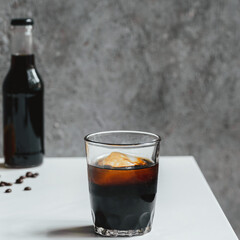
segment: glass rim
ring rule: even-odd
[[[134,147],[134,146],[138,147],[142,147],[146,146],[153,145],[160,142],[161,141],[161,137],[157,134],[152,133],[148,132],[141,131],[125,130],[113,130],[109,131],[104,131],[87,134],[84,138],[85,142],[91,143],[95,145],[111,147],[111,146],[116,147]],[[122,143],[116,144],[118,143],[112,143],[99,141],[91,140],[90,137],[98,135],[108,134],[112,134],[110,133],[127,133],[132,134],[130,133],[137,134],[146,135],[151,136],[156,138],[151,141],[148,141],[140,143],[130,143],[124,144],[126,143]]]

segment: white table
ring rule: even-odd
[[[26,179],[23,184],[14,184],[12,187],[12,193],[4,193],[6,187],[0,187],[0,239],[5,240],[32,239],[30,240],[59,239],[89,239],[102,238],[93,233],[87,181],[86,160],[83,158],[46,158],[43,166],[28,170],[41,173],[37,179]],[[142,239],[175,240],[238,240],[236,236],[203,176],[193,157],[161,157],[160,162],[160,166],[158,190],[157,202],[153,228],[151,232],[145,235],[136,238]],[[0,180],[13,182],[17,177],[26,173],[27,169],[6,169],[1,166],[0,171],[1,176]],[[33,191],[22,191],[25,186],[30,186]],[[4,162],[1,158],[0,163]]]

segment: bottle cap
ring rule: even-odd
[[[11,20],[11,25],[14,26],[22,26],[33,25],[34,23],[32,18],[16,18]]]

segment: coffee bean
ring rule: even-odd
[[[10,189],[6,189],[5,193],[9,193],[13,191]]]
[[[35,173],[30,176],[31,178],[35,178],[40,174],[37,173]]]
[[[24,176],[20,176],[19,179],[25,179],[27,177]]]
[[[33,173],[31,172],[27,172],[26,175],[26,177],[32,177],[33,175]]]
[[[0,187],[5,186],[5,183],[4,182],[0,182]]]
[[[32,189],[30,187],[26,187],[25,186],[24,191],[30,191]]]
[[[23,183],[23,179],[22,178],[18,178],[20,179],[17,179],[15,183],[18,184],[19,184]]]
[[[12,184],[7,182],[1,181],[0,183],[0,187],[5,186],[12,186]]]

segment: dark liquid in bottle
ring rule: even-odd
[[[128,230],[133,230],[145,228],[152,225],[151,224],[154,212],[155,201],[157,186],[158,164],[142,167],[138,166],[130,169],[104,168],[88,165],[89,186],[92,209],[92,213],[95,226],[107,229]]]
[[[22,56],[12,56],[12,66],[3,84],[3,113],[4,149],[5,165],[11,167],[31,167],[40,165],[42,163],[44,150],[44,133],[43,124],[44,120],[43,109],[43,83],[39,75],[34,67],[34,55],[24,55]]]

